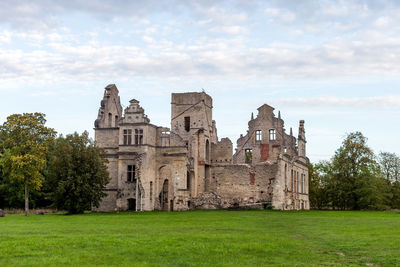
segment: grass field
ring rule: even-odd
[[[0,218],[0,266],[33,265],[45,266],[52,265],[88,266],[97,265],[138,266],[158,266],[162,265],[177,266],[338,266],[400,266],[400,213],[380,212],[351,212],[317,211],[286,212],[272,211],[191,211],[189,212],[159,212],[100,214],[95,213],[71,216],[57,214],[24,216],[20,215],[8,215],[4,218]]]

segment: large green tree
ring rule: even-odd
[[[46,156],[49,145],[57,134],[54,130],[45,126],[45,115],[41,113],[24,113],[22,114],[14,114],[8,117],[6,121],[0,128],[0,149],[1,153],[0,164],[3,170],[3,175],[7,177],[13,181],[23,185],[24,189],[25,203],[25,215],[29,216],[29,190],[38,190],[42,187],[43,176],[42,172],[46,164]]]
[[[397,188],[391,186],[390,182],[386,177],[375,158],[373,151],[367,145],[367,138],[358,132],[348,134],[330,162],[323,162],[316,164],[310,166],[310,198],[311,204],[318,208],[325,207],[344,209],[388,209],[392,203],[397,203],[397,200],[392,197]]]
[[[103,150],[95,145],[93,141],[89,138],[87,131],[81,135],[74,133],[65,137],[61,136],[55,141],[49,155],[49,161],[47,173],[47,182],[46,186],[52,190],[51,198],[57,208],[66,210],[71,214],[82,213],[86,210],[90,210],[93,206],[98,207],[101,199],[106,195],[104,192],[105,187],[109,181],[109,176],[106,165],[106,159]]]

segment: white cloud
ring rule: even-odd
[[[212,32],[226,34],[233,35],[237,35],[244,34],[248,33],[248,31],[245,27],[239,26],[219,26],[211,29]]]
[[[296,18],[296,16],[293,12],[281,9],[275,8],[267,8],[264,12],[267,16],[268,17],[273,19],[277,19],[281,22],[285,23],[289,23],[293,22]]]
[[[9,31],[5,30],[4,29],[1,33],[0,31],[0,43],[10,43],[11,41],[11,33]]]
[[[390,18],[386,16],[382,17],[379,17],[379,18],[375,20],[374,25],[378,27],[385,27],[389,25],[390,23]]]
[[[358,97],[348,98],[342,97],[330,96],[311,98],[295,98],[277,99],[270,101],[280,105],[295,107],[313,108],[318,107],[349,108],[351,109],[358,108],[362,108],[371,109],[375,108],[392,109],[400,109],[400,95],[393,95],[391,96],[385,96],[363,97]]]

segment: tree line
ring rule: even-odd
[[[10,115],[0,128],[0,208],[25,208],[25,214],[29,216],[29,208],[52,208],[65,210],[69,213],[82,213],[86,210],[90,210],[93,206],[98,207],[101,199],[105,196],[104,189],[109,180],[104,151],[94,145],[93,140],[89,138],[88,131],[81,134],[76,133],[64,136],[61,135],[57,137],[54,129],[45,126],[46,121],[44,113],[25,113]]]
[[[309,165],[309,193],[311,208],[318,209],[365,210],[377,210],[400,209],[400,157],[394,153],[382,152],[377,155],[367,146],[367,139],[361,132],[355,132],[347,135],[342,144],[336,151],[331,160]]]

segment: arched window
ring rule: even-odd
[[[118,125],[118,120],[119,118],[116,114],[115,118],[115,122],[114,123],[116,128]]]

